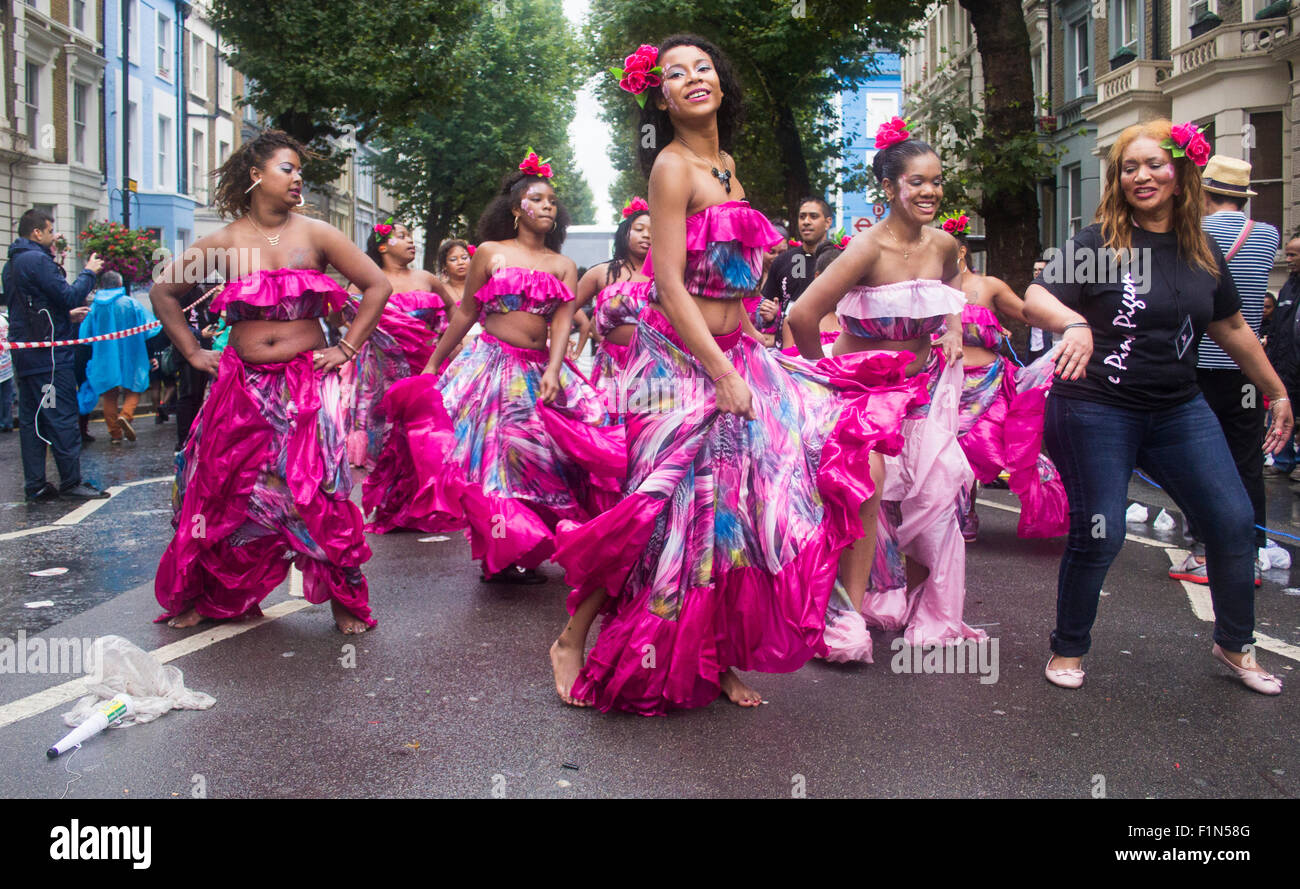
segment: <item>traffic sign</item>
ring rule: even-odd
[[[862,215],[861,217],[855,217],[853,221],[853,227],[856,232],[861,232],[873,226],[873,223],[871,219]]]
[[[881,203],[873,203],[872,211],[876,219],[881,219],[884,215],[886,211],[886,206]]]

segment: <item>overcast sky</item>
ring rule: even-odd
[[[595,98],[593,87],[594,77],[578,95],[575,118],[570,127],[570,135],[578,165],[593,193],[598,224],[611,225],[613,210],[608,191],[615,178],[615,172],[608,159],[609,138],[607,130],[599,115],[600,107]],[[589,5],[589,0],[563,0],[565,14],[576,28],[581,25]]]

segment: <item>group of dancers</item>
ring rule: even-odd
[[[329,225],[292,212],[301,203],[303,150],[283,133],[267,132],[245,144],[218,171],[218,207],[235,220],[177,258],[187,264],[235,247],[253,251],[261,265],[228,283],[211,308],[226,312],[233,334],[220,359],[200,348],[178,311],[184,285],[156,284],[152,301],[172,341],[193,366],[218,376],[177,464],[173,539],[159,565],[156,593],[172,626],[258,615],[260,601],[297,565],[308,601],[331,603],[339,630],[350,635],[375,626],[362,566],[370,554],[364,532],[464,530],[485,582],[544,583],[536,568],[549,558],[564,569],[570,617],[550,649],[557,692],[567,704],[652,714],[707,704],[721,694],[747,708],[763,700],[735,671],[789,672],[813,658],[871,662],[871,629],[900,632],[912,646],[945,645],[985,636],[963,622],[966,540],[974,533],[976,487],[1006,471],[1022,503],[1021,535],[1060,536],[1072,524],[1061,479],[1042,451],[1043,408],[1058,355],[1019,369],[1001,354],[1003,317],[1025,321],[1023,302],[1001,282],[967,269],[962,226],[933,227],[943,196],[938,154],[896,120],[881,131],[873,167],[891,207],[887,220],[818,257],[818,274],[785,318],[795,346],[767,349],[753,322],[765,258],[784,237],[749,203],[730,147],[742,104],[741,87],[721,50],[700,36],[678,35],[629,55],[623,87],[641,97],[648,199],[629,201],[615,237],[614,258],[583,273],[561,251],[569,220],[546,163],[530,152],[477,221],[476,246],[454,240],[440,245],[437,276],[410,267],[416,253],[408,228],[391,220],[374,227],[365,254]],[[590,315],[599,342],[592,372],[586,377],[568,354],[578,310]],[[363,511],[351,501],[352,466],[364,466]],[[345,291],[323,272],[329,265],[352,284]],[[589,653],[587,636],[598,615],[604,620]]]

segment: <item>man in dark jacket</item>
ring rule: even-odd
[[[61,494],[81,499],[98,498],[109,496],[82,481],[80,469],[81,437],[77,419],[78,411],[74,366],[75,346],[17,350],[13,354],[15,378],[18,382],[22,455],[27,501],[52,499]],[[51,248],[57,237],[51,214],[35,208],[24,213],[19,222],[18,237],[11,245],[0,280],[9,303],[10,341],[38,342],[76,338],[78,324],[89,310],[84,306],[103,262],[94,254],[71,287],[52,257]],[[47,444],[53,451],[61,482],[58,489],[45,480]]]
[[[1293,405],[1300,402],[1300,334],[1297,330],[1298,316],[1297,311],[1300,307],[1300,236],[1290,240],[1284,247],[1284,254],[1291,274],[1279,292],[1270,320],[1270,332],[1266,347],[1267,356],[1285,385]],[[1274,458],[1275,473],[1289,474],[1295,466],[1295,454],[1293,443],[1289,442]]]
[[[825,241],[832,222],[832,211],[828,203],[821,198],[807,197],[800,202],[798,217],[799,242],[780,254],[773,262],[762,292],[763,299],[756,324],[760,331],[775,334],[774,347],[779,348],[789,344],[783,343],[783,323],[789,307],[811,283],[814,276],[814,265],[818,247]]]

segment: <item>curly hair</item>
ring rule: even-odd
[[[468,252],[468,245],[467,241],[457,238],[449,238],[443,240],[439,246],[436,257],[436,267],[438,274],[445,275],[447,267],[447,258],[452,250],[458,247],[464,249]]]
[[[406,223],[396,219],[392,224],[394,229],[381,241],[373,226],[367,238],[365,252],[382,270],[383,266],[382,259],[383,255],[378,248],[389,240],[395,232],[396,227],[400,225],[410,233],[411,229]]]
[[[247,191],[250,184],[250,171],[267,163],[278,150],[287,148],[297,153],[303,165],[316,156],[290,135],[280,130],[268,130],[261,133],[255,138],[245,142],[229,156],[225,162],[212,174],[216,180],[214,205],[220,216],[227,218],[239,216],[247,211],[251,203],[251,196]]]
[[[665,39],[658,47],[659,58],[674,47],[693,46],[704,52],[713,62],[723,97],[717,113],[717,123],[720,150],[729,151],[744,116],[743,91],[730,62],[722,51],[710,41],[693,34],[676,34]],[[645,126],[652,126],[652,138],[639,140],[639,160],[643,173],[648,176],[660,151],[673,140],[675,133],[668,111],[659,109],[654,96],[650,96],[641,110],[639,132],[646,133]]]
[[[517,206],[530,185],[538,182],[550,185],[550,179],[514,170],[504,178],[497,196],[489,203],[478,220],[476,228],[476,238],[479,242],[508,240],[516,236],[516,228],[512,209]],[[544,243],[546,247],[558,253],[562,248],[570,221],[570,215],[557,194],[555,225],[545,236]]]
[[[607,266],[606,285],[611,284],[621,274],[623,269],[632,266],[629,243],[631,226],[641,217],[649,215],[649,210],[639,210],[623,220],[616,229],[614,240],[613,258]]]

